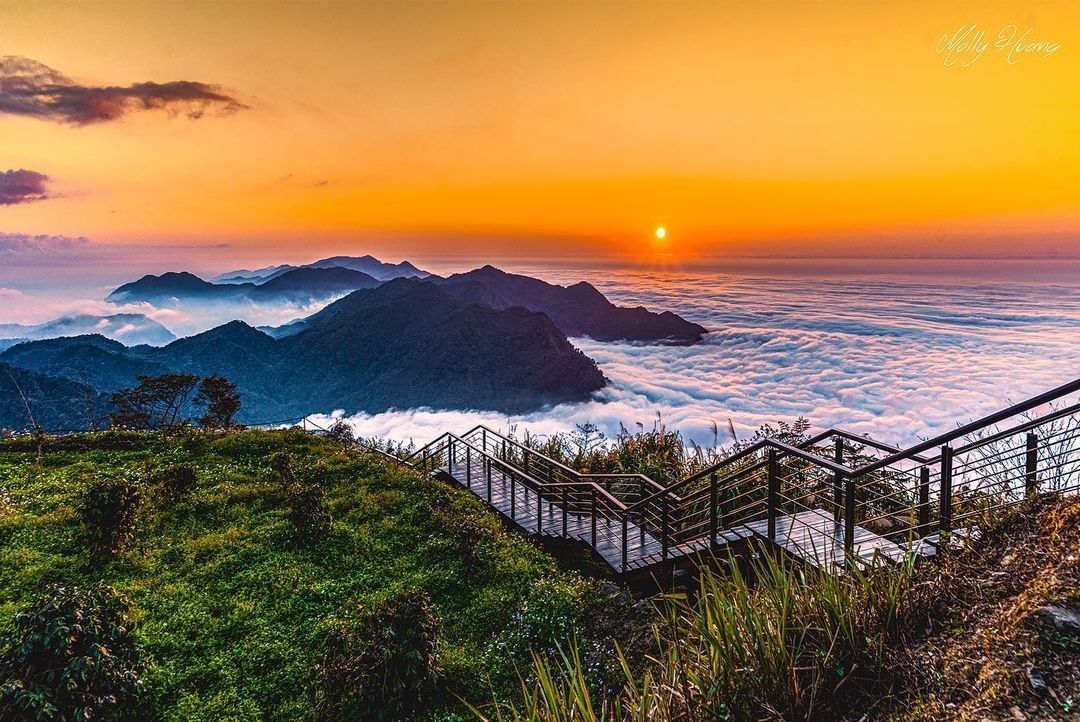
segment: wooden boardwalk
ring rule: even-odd
[[[807,563],[820,568],[844,568],[849,560],[845,553],[843,524],[837,522],[831,514],[821,509],[810,509],[793,514],[780,514],[776,521],[776,537],[773,541],[785,551]],[[903,546],[864,528],[856,525],[852,555],[859,563],[866,564],[872,562],[877,555],[891,561],[900,561],[907,552]],[[759,538],[767,539],[768,529],[767,519],[746,524]]]
[[[512,483],[509,477],[498,469],[491,469],[491,485],[489,498],[487,478],[475,471],[470,482],[465,464],[456,464],[452,472],[443,466],[440,471],[453,477],[458,483],[467,488],[519,528],[529,534],[573,538],[592,546],[593,516],[586,514],[564,513],[560,506],[550,501],[540,500],[539,515],[537,494],[520,483]],[[597,517],[595,551],[616,570],[621,569],[623,534],[621,521],[605,517]],[[645,560],[661,554],[661,542],[631,522],[627,523],[627,563],[632,568],[640,568],[646,565]],[[563,533],[564,516],[566,533]]]
[[[621,570],[623,561],[623,528],[620,520],[599,516],[595,519],[595,544],[593,544],[594,518],[586,513],[565,513],[559,504],[545,499],[539,501],[535,492],[497,469],[491,469],[490,491],[486,476],[476,471],[469,476],[468,466],[456,464],[452,471],[444,467],[439,469],[487,503],[506,519],[526,533],[575,539],[595,548],[596,552],[616,570]],[[837,524],[831,515],[820,509],[811,509],[794,514],[782,514],[776,520],[776,539],[768,540],[768,520],[761,520],[718,531],[716,546],[704,538],[668,547],[668,560],[702,553],[715,553],[729,544],[752,539],[770,541],[797,558],[820,568],[843,568],[846,563],[842,524]],[[661,541],[629,520],[626,531],[626,571],[641,570],[664,561]],[[862,563],[869,563],[877,554],[892,560],[900,560],[906,552],[903,547],[862,527],[855,526],[854,556]]]

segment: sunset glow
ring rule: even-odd
[[[9,167],[47,175],[47,199],[1,206],[2,231],[88,237],[98,242],[228,244],[240,255],[280,258],[302,240],[310,255],[353,248],[402,256],[485,253],[507,256],[638,257],[640,230],[658,216],[678,221],[680,254],[694,258],[737,255],[1069,254],[1080,219],[1075,189],[1080,187],[1080,106],[1072,89],[1080,72],[1080,6],[1070,3],[911,4],[906,2],[569,4],[552,13],[549,4],[344,3],[334,5],[197,3],[44,4],[7,2],[0,10],[4,54],[33,60],[82,85],[109,87],[188,81],[209,88],[189,103],[79,125],[73,120],[0,113],[0,151]],[[1061,44],[1054,54],[998,51],[993,42],[1010,23],[1032,28],[1030,38]],[[975,59],[949,38],[972,23],[984,30],[991,47]]]

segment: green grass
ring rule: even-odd
[[[516,687],[518,665],[528,665],[530,647],[561,641],[553,631],[585,626],[592,585],[557,569],[553,560],[519,537],[506,533],[470,494],[427,479],[373,455],[345,453],[339,445],[294,431],[245,431],[224,436],[104,437],[38,456],[15,440],[0,441],[0,628],[6,627],[17,611],[36,600],[48,583],[91,584],[101,579],[130,598],[139,612],[138,641],[151,656],[151,706],[157,719],[293,719],[309,717],[313,672],[324,633],[342,610],[412,587],[428,591],[442,621],[443,702],[435,718],[463,709],[459,695],[476,702],[503,695]],[[103,567],[86,554],[75,510],[86,487],[95,479],[127,477],[144,486],[134,545]],[[285,498],[268,457],[287,448],[300,465],[322,460],[330,470],[325,495],[334,521],[328,536],[315,542],[301,542],[286,518]],[[190,497],[171,502],[150,480],[155,467],[190,462],[198,472],[198,486]]]

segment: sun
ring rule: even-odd
[[[658,226],[655,230],[655,237],[659,240],[665,240],[667,233],[665,226]]]

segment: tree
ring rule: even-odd
[[[225,378],[215,374],[203,379],[195,398],[194,404],[205,407],[205,413],[199,418],[199,422],[202,426],[212,428],[228,428],[234,425],[234,418],[241,405],[240,395],[236,392],[236,385]]]
[[[122,389],[112,395],[111,402],[116,410],[109,414],[110,423],[115,426],[128,426],[136,428],[172,428],[185,424],[190,420],[184,415],[191,407],[193,396],[201,381],[199,376],[183,373],[170,373],[159,376],[138,376],[139,386]]]

